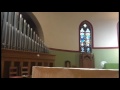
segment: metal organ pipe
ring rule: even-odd
[[[6,33],[6,29],[7,25],[6,26],[7,22],[7,16],[8,12],[3,12],[3,16],[1,17],[3,17],[3,21],[2,26],[3,24],[2,29],[2,47],[5,48],[5,42],[6,36],[5,36],[7,32]]]
[[[21,13],[19,16],[19,28],[18,26],[19,32],[19,44],[18,49],[21,50],[22,44],[22,24],[23,24],[22,20],[23,22],[22,15]]]
[[[44,45],[44,43],[41,39],[30,26],[31,25],[27,23],[27,22],[19,12],[1,12],[1,22],[2,40],[1,38],[2,42],[2,48],[14,49],[19,50],[29,51],[36,52],[44,52],[44,53],[48,52],[48,48]]]

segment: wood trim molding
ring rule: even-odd
[[[61,51],[66,52],[71,52],[80,53],[78,49],[78,51],[72,50],[59,49],[53,48],[48,48],[51,50]],[[95,48],[91,48],[94,49],[118,49],[118,47],[93,47]]]

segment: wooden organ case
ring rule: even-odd
[[[90,53],[81,53],[80,56],[79,60],[80,66],[80,68],[94,68],[95,67],[94,64],[94,55]]]
[[[29,69],[30,75],[32,72],[32,66],[44,66],[53,67],[54,65],[55,55],[50,55],[48,47],[44,44],[44,40],[41,34],[41,37],[39,32],[38,34],[38,31],[42,30],[37,28],[33,24],[31,20],[28,20],[28,17],[25,18],[25,16],[19,12],[1,12],[1,28],[2,34],[1,51],[2,52],[1,57],[1,66],[2,72],[1,70],[2,76],[2,78],[8,78],[9,76],[10,67],[16,67],[18,68],[18,75],[21,75],[21,72],[19,72],[23,67],[28,67]],[[40,24],[36,22],[37,23],[36,25],[38,25]],[[34,23],[35,24],[35,21]]]
[[[12,67],[17,67],[19,70],[20,71],[20,68],[23,67],[28,67],[31,75],[32,73],[32,66],[41,66],[50,67],[54,67],[55,63],[54,64],[55,60],[55,55],[48,54],[44,53],[30,52],[20,51],[14,50],[2,49],[1,65],[1,68],[2,72],[1,70],[2,76],[2,78],[8,78],[9,76],[9,68]],[[20,72],[19,73],[20,76]]]

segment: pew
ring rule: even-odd
[[[117,69],[103,69],[87,68],[74,68],[58,67],[47,67],[37,66],[33,66],[32,69],[32,78],[119,78],[119,70]]]

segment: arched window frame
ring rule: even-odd
[[[80,31],[84,24],[87,24],[91,32],[90,31],[91,36],[90,34],[91,38],[90,41],[91,39],[91,47],[90,45],[91,49],[89,53],[92,53],[93,45],[93,27],[91,23],[89,21],[85,20],[81,22],[79,26],[79,52],[83,53],[81,51],[81,50],[80,37],[81,39],[80,32]],[[85,51],[87,54],[86,50]]]
[[[119,46],[119,21],[117,24],[117,30],[118,42],[118,48]]]

